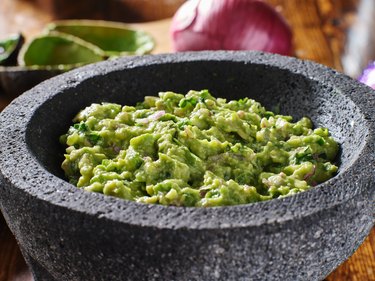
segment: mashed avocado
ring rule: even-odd
[[[142,103],[132,106],[123,106],[111,103],[93,104],[80,112],[74,119],[75,124],[60,139],[67,147],[64,161],[62,167],[70,182],[80,188],[138,202],[168,205],[205,207],[244,204],[288,196],[305,190],[332,177],[338,169],[332,162],[338,151],[338,145],[324,128],[312,129],[312,122],[305,117],[294,123],[291,116],[278,115],[266,110],[260,103],[248,98],[229,101],[219,98],[215,98],[206,90],[202,91],[190,91],[185,95],[172,92],[161,92],[158,97],[147,96]]]

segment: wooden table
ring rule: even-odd
[[[355,77],[370,58],[374,58],[375,44],[371,45],[374,39],[370,28],[373,21],[375,7],[373,0],[267,0],[272,4],[286,17],[293,29],[294,37],[295,57],[312,60],[326,65]],[[38,33],[45,24],[53,19],[51,15],[38,8],[29,0],[0,0],[0,38],[15,32],[22,31],[29,37]],[[327,277],[325,281],[375,281],[375,228],[373,228],[370,235],[350,259],[345,262]],[[24,261],[14,238],[7,227],[5,222],[0,214],[0,281],[32,281],[32,276]],[[157,45],[153,53],[161,53],[170,52],[171,48],[168,33],[170,19],[134,25],[150,33],[155,37]],[[0,109],[7,105],[10,100],[4,96],[0,96]]]

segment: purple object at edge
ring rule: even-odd
[[[361,82],[375,89],[375,61],[369,63],[362,73],[362,75],[357,79]]]

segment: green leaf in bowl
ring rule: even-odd
[[[105,21],[85,20],[62,20],[47,25],[47,31],[56,31],[73,35],[78,37],[95,45],[104,50],[107,56],[136,55],[140,55],[150,53],[154,47],[155,44],[153,38],[146,32],[129,28],[126,24]]]
[[[20,49],[24,42],[24,38],[21,34],[17,34],[9,37],[5,39],[0,41],[0,65],[8,66],[17,64],[17,56]]]
[[[85,64],[101,61],[101,60],[105,59],[105,54],[100,48],[77,37],[59,32],[50,32],[52,33],[41,35],[36,37],[29,43],[23,46],[20,52],[18,59],[19,65],[24,66],[39,66],[46,67],[46,66],[58,68],[71,68]]]

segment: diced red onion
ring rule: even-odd
[[[159,119],[167,113],[163,110],[159,111],[157,111],[153,114],[148,117],[150,120],[155,121]]]
[[[167,113],[163,110],[159,110],[161,111],[157,111],[151,115],[146,118],[138,119],[137,118],[137,122],[143,124],[147,124],[152,121],[155,121],[159,119]]]
[[[262,1],[256,0],[189,0],[182,5],[173,18],[171,29],[171,34],[174,51],[220,50],[260,50],[268,52],[278,53],[284,55],[290,55],[292,51],[292,33],[290,28],[285,20],[273,7]]]
[[[308,172],[310,173],[305,174],[304,178],[302,178],[306,181],[314,175],[316,171],[316,167],[314,164],[313,167],[312,171]]]

